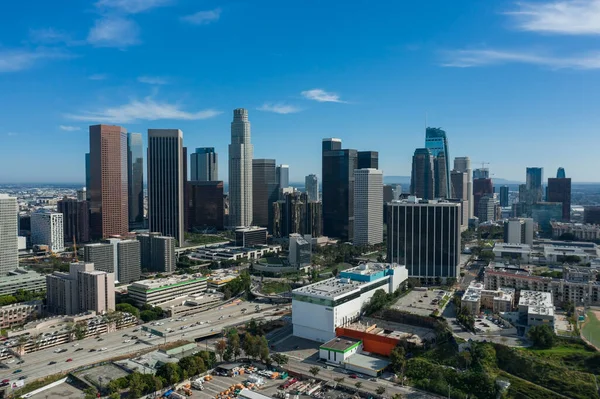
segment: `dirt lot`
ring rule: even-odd
[[[124,377],[129,374],[119,367],[113,364],[107,364],[100,366],[96,367],[76,373],[74,374],[79,378],[95,385],[98,387],[107,385],[109,381]]]
[[[57,386],[43,391],[35,395],[31,396],[31,398],[36,399],[57,399],[62,398],[77,399],[84,398],[85,396],[84,392],[80,390],[65,382]]]

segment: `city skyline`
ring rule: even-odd
[[[176,128],[185,131],[188,147],[214,147],[217,153],[226,154],[229,111],[242,106],[253,113],[255,158],[271,158],[290,166],[290,182],[301,182],[306,174],[319,174],[319,141],[324,137],[340,137],[349,148],[371,148],[379,153],[383,175],[410,175],[412,149],[421,147],[424,124],[445,129],[451,142],[452,155],[469,155],[475,165],[485,160],[496,175],[514,181],[524,181],[524,169],[532,163],[553,171],[563,165],[574,182],[596,182],[600,179],[586,164],[594,161],[593,147],[580,144],[594,141],[598,118],[592,107],[600,97],[594,78],[598,68],[590,48],[593,30],[581,28],[576,22],[593,13],[595,1],[579,6],[551,7],[555,2],[522,3],[501,1],[415,4],[374,4],[366,8],[352,1],[342,9],[333,4],[320,5],[317,15],[308,7],[269,2],[266,14],[251,5],[225,2],[220,7],[173,0],[128,7],[131,1],[108,2],[102,1],[58,11],[50,4],[38,1],[32,12],[26,4],[10,3],[0,17],[3,46],[0,50],[0,96],[7,115],[0,125],[0,166],[18,164],[19,168],[0,168],[0,182],[84,182],[81,154],[86,153],[86,126],[102,123],[119,125],[131,132],[144,132],[149,128]],[[505,144],[505,151],[486,151],[485,139]],[[44,163],[47,151],[62,153],[49,169]],[[239,57],[252,57],[256,62],[245,68],[238,66]],[[222,176],[228,175],[226,158],[222,156],[218,165]],[[436,29],[421,30],[418,19],[428,20]],[[158,24],[170,27],[165,33],[152,28]],[[243,31],[244,47],[237,45]],[[43,142],[43,145],[22,146],[26,143]],[[577,159],[563,156],[577,152]],[[576,132],[577,140],[565,140]],[[304,33],[307,24],[315,28]]]

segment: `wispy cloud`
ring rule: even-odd
[[[70,131],[68,132],[75,131],[81,130],[81,128],[77,126],[61,125],[60,124],[59,128],[64,131]]]
[[[139,26],[132,20],[126,18],[114,17],[106,17],[96,20],[94,25],[90,31],[87,39],[89,43],[97,47],[108,47],[125,48],[129,46],[135,45],[140,43],[139,36]]]
[[[153,85],[164,85],[168,83],[168,80],[165,78],[157,76],[141,76],[137,78],[138,82]]]
[[[7,135],[10,136],[18,136],[18,133],[16,132],[8,132]]]
[[[41,29],[31,29],[29,32],[29,38],[31,42],[38,44],[62,44],[71,45],[82,44],[84,43],[73,40],[69,34],[63,31],[57,30],[53,28],[43,28]]]
[[[276,113],[281,114],[287,114],[300,112],[302,109],[298,107],[281,103],[266,103],[261,106],[257,108],[257,110]]]
[[[121,11],[130,14],[134,14],[146,11],[155,8],[168,5],[173,2],[171,0],[100,0],[95,3],[96,7],[101,8],[113,9]]]
[[[600,35],[600,0],[557,0],[559,1],[541,2],[528,2],[516,3],[517,9],[506,13],[514,18],[516,26],[519,30],[547,33],[571,35]]]
[[[158,102],[149,97],[141,101],[137,100],[133,100],[126,104],[102,109],[94,111],[66,115],[69,119],[84,121],[102,123],[128,123],[143,120],[151,121],[158,120],[198,120],[212,118],[222,113],[212,109],[208,109],[195,112],[189,112],[182,110],[178,104],[172,104],[164,102]]]
[[[93,74],[89,76],[88,79],[93,80],[104,80],[108,78],[108,75],[106,74]]]
[[[217,8],[218,9],[197,12],[193,14],[181,17],[181,20],[192,24],[199,25],[203,25],[211,23],[220,19],[221,9]]]
[[[548,67],[554,69],[600,69],[600,52],[591,52],[583,54],[571,55],[563,55],[559,56],[532,51],[519,51],[503,50],[485,49],[483,50],[461,50],[449,51],[445,53],[446,61],[441,65],[448,67],[457,67],[462,68],[514,63],[530,64]]]
[[[5,72],[15,72],[31,68],[38,63],[49,60],[70,58],[73,56],[63,50],[39,48],[34,50],[27,49],[5,50],[0,50],[0,73]]]
[[[338,94],[326,91],[322,89],[313,89],[309,90],[300,92],[302,96],[308,99],[320,102],[329,102],[344,103],[346,102],[341,100]]]

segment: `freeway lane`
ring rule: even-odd
[[[22,357],[24,364],[11,363],[7,369],[0,369],[0,381],[5,379],[16,380],[21,376],[27,376],[25,383],[48,375],[70,371],[79,367],[104,361],[118,356],[129,355],[155,347],[166,342],[172,342],[183,339],[192,341],[197,337],[218,333],[224,328],[256,319],[262,318],[269,320],[280,317],[272,315],[278,307],[283,311],[283,306],[265,306],[261,303],[259,312],[254,311],[256,303],[243,301],[241,305],[235,305],[211,310],[187,317],[183,320],[170,322],[168,318],[159,321],[164,325],[158,326],[151,326],[149,322],[143,325],[161,331],[171,328],[176,332],[166,334],[166,338],[155,336],[149,337],[141,330],[141,326],[131,327],[102,335],[102,342],[93,337],[32,353],[26,354]],[[123,337],[124,334],[135,335],[144,342],[136,345],[134,340],[127,343],[128,337]],[[203,321],[201,326],[188,327],[183,330],[179,328]],[[58,348],[64,348],[68,351],[58,354],[53,352]],[[241,308],[246,308],[247,312],[242,315]],[[22,369],[20,373],[12,373],[18,369]],[[95,352],[88,351],[96,348]],[[136,333],[133,329],[140,329]],[[73,359],[69,363],[66,359]],[[53,360],[56,364],[50,365]],[[75,351],[79,348],[83,350]]]

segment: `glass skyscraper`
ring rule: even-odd
[[[143,189],[143,146],[141,133],[128,133],[127,142],[127,164],[128,184],[129,222],[130,228],[137,227],[142,227],[143,223],[144,200]]]
[[[446,132],[440,128],[426,127],[426,139],[425,146],[436,160],[435,165],[436,165],[435,170],[437,176],[435,193],[436,197],[445,197],[450,196],[451,192],[450,183],[451,182],[450,175],[451,168],[449,163],[450,161],[448,143]],[[438,165],[438,163],[443,163],[443,164]],[[440,158],[438,162],[437,158]]]

